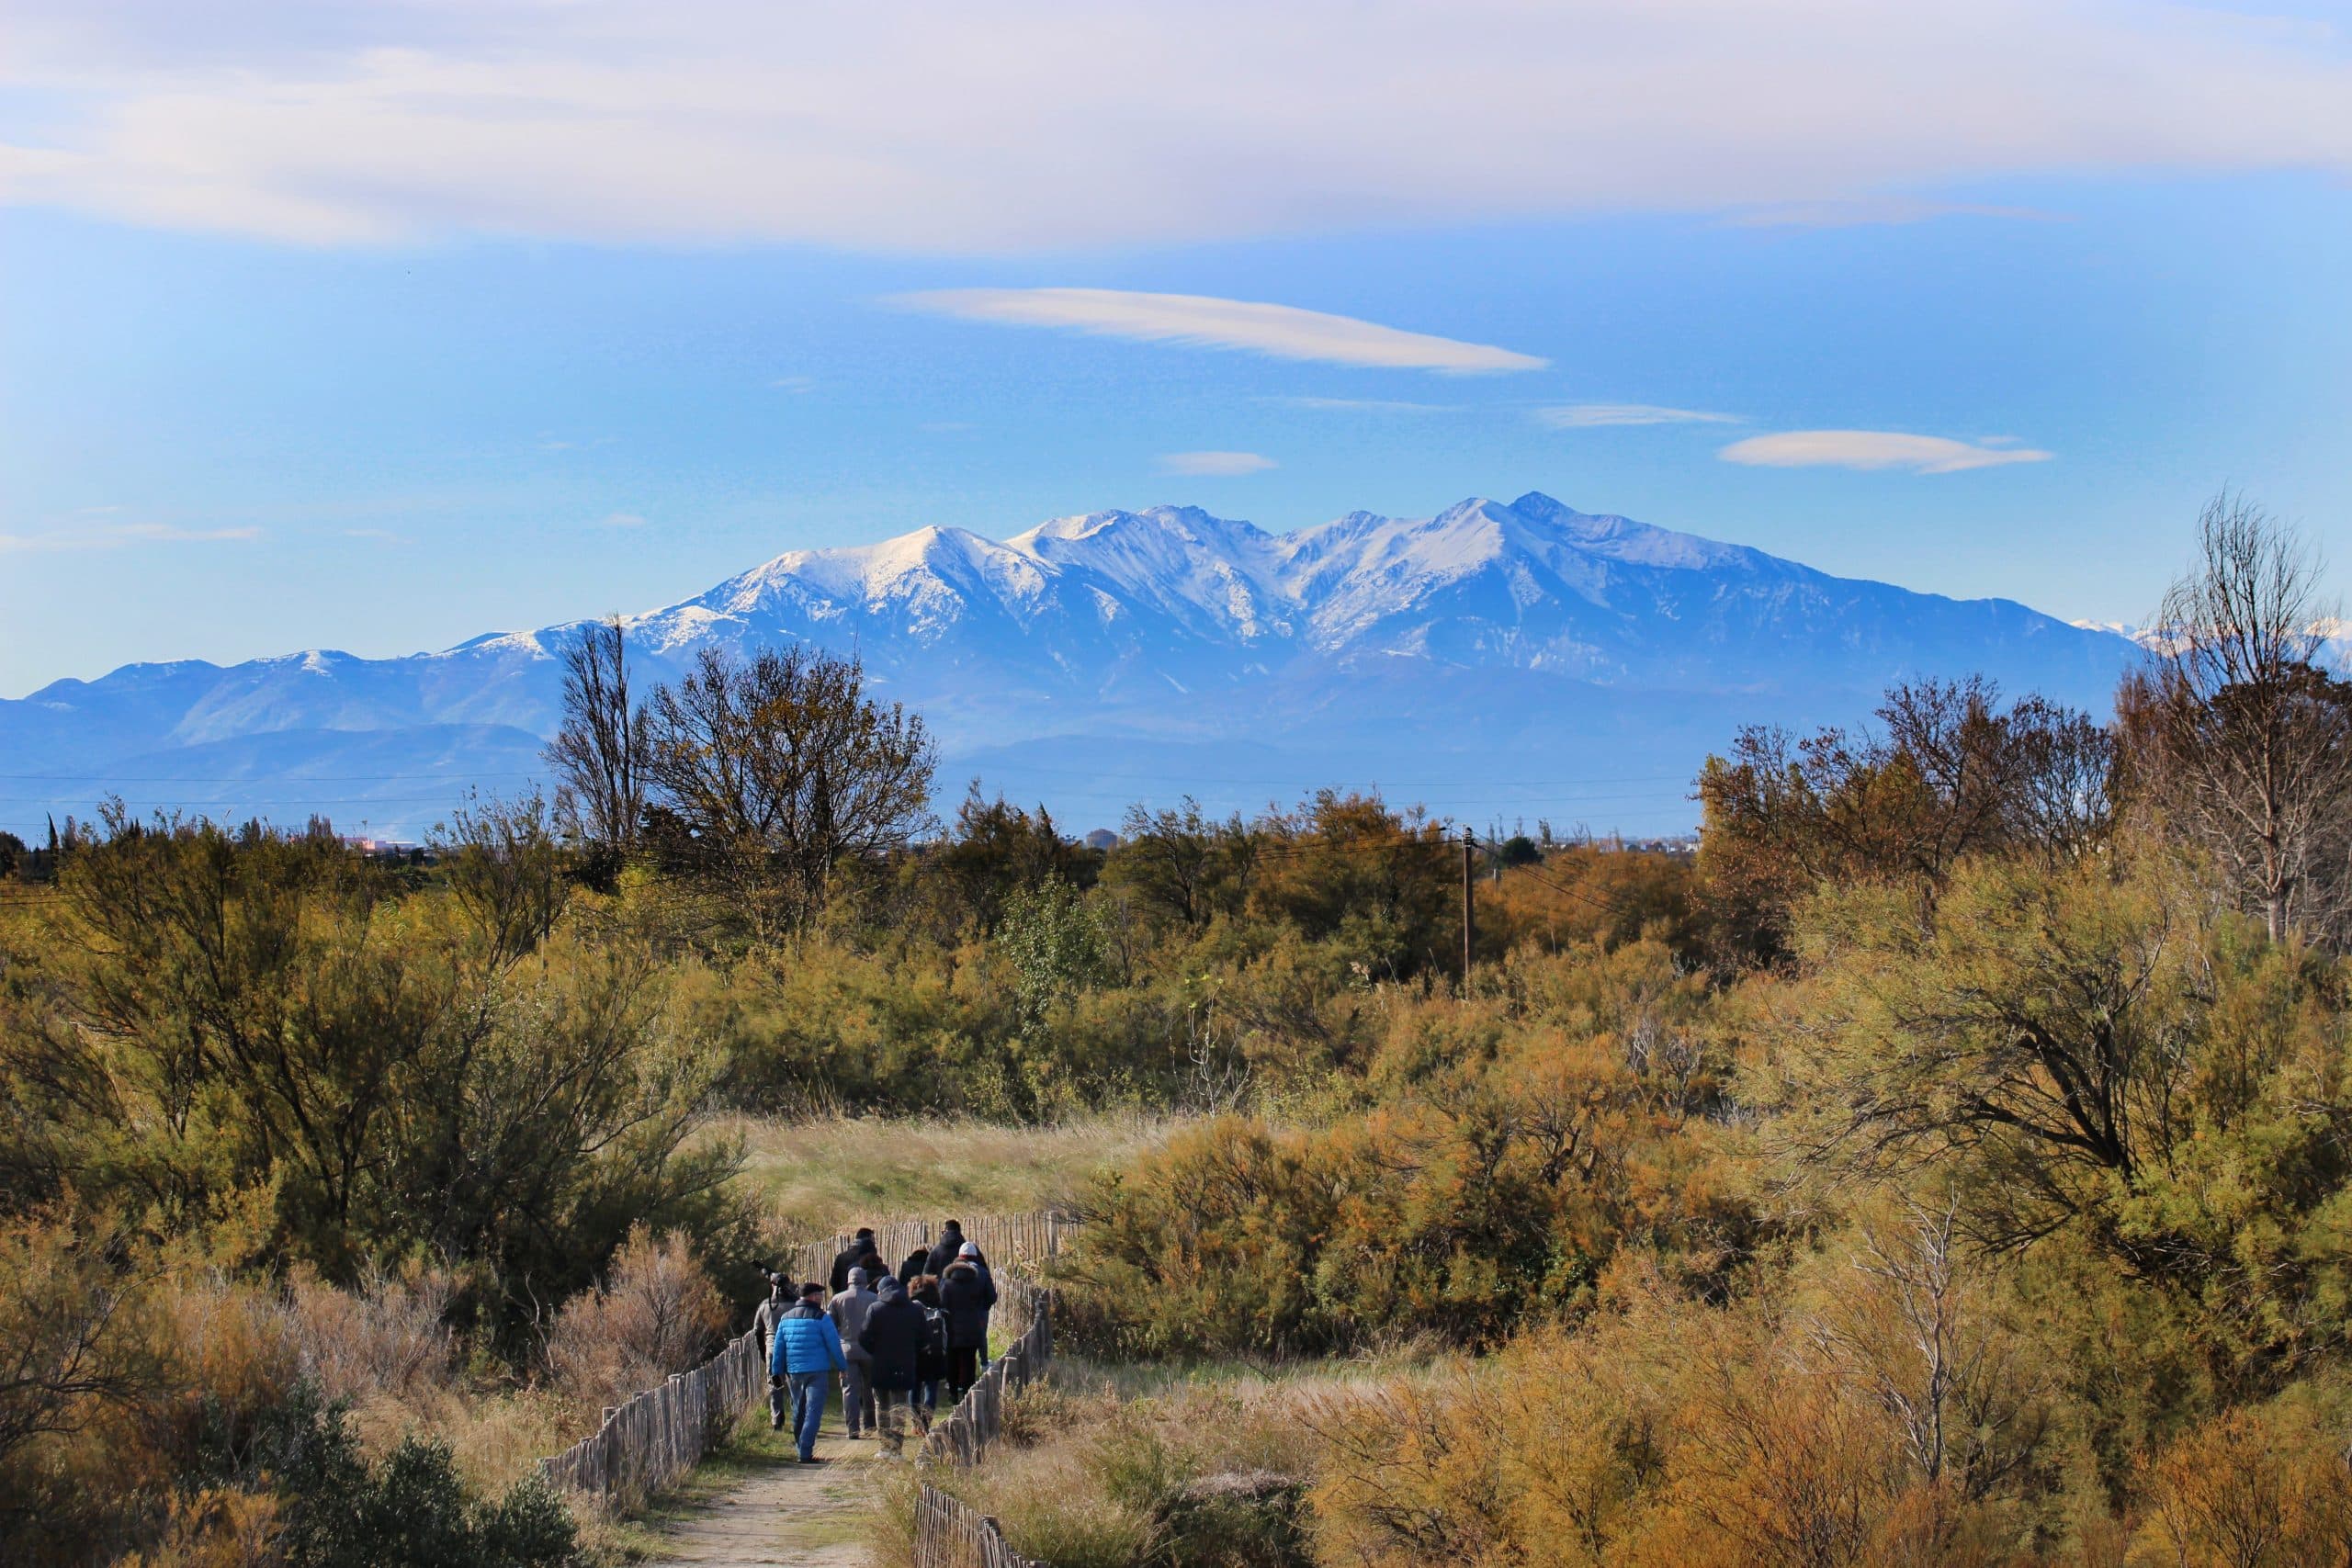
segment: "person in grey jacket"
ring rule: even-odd
[[[771,1285],[770,1294],[760,1304],[755,1314],[754,1325],[759,1337],[763,1363],[771,1359],[776,1328],[784,1314],[797,1304],[798,1297],[789,1279],[782,1273],[771,1272],[768,1276]],[[785,1423],[787,1389],[783,1382],[774,1382],[770,1391],[771,1429],[782,1430]]]
[[[847,1271],[848,1289],[832,1298],[827,1309],[843,1348],[848,1366],[842,1374],[845,1435],[853,1440],[867,1436],[876,1423],[876,1409],[871,1380],[872,1357],[859,1345],[867,1316],[876,1303],[865,1268],[854,1267]]]

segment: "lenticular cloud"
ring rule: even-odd
[[[1069,288],[942,289],[899,296],[896,302],[910,308],[978,321],[1080,331],[1097,335],[1245,350],[1283,358],[1345,365],[1468,374],[1539,369],[1549,362],[1534,355],[1289,306],[1199,296]]]
[[[1894,432],[1859,430],[1813,430],[1778,433],[1748,438],[1723,447],[1717,456],[1729,462],[1749,466],[1783,468],[1836,467],[1860,470],[1903,470],[1921,474],[1943,474],[1997,466],[2051,460],[2052,453],[2033,448]]]

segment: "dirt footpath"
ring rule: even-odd
[[[727,1568],[790,1564],[797,1568],[858,1568],[870,1558],[865,1541],[877,1445],[873,1441],[848,1442],[831,1414],[816,1450],[823,1463],[804,1467],[786,1457],[780,1442],[729,1455],[724,1484],[672,1506],[656,1528],[658,1565],[722,1565]]]

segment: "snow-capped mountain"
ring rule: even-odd
[[[2330,616],[2309,622],[2305,629],[2313,641],[2311,656],[2314,663],[2341,676],[2352,676],[2352,620]],[[2146,651],[2165,652],[2169,640],[2162,629],[2124,621],[2075,620],[2070,624],[2079,628],[2100,631],[2122,637]]]
[[[1754,550],[1527,496],[1508,504],[1475,498],[1420,520],[1358,513],[1283,536],[1182,506],[1059,517],[1002,541],[936,525],[866,547],[788,552],[684,602],[629,617],[630,649],[647,679],[669,679],[699,651],[801,638],[861,655],[879,691],[922,709],[942,741],[944,793],[974,773],[1084,826],[1115,818],[1121,802],[1193,795],[1246,808],[1319,784],[1373,785],[1467,818],[1548,816],[1655,830],[1689,824],[1689,776],[1738,723],[1852,721],[1893,678],[1984,671],[2004,684],[2101,707],[2136,649],[2126,635],[2070,626],[2007,600],[1964,602],[1833,576]],[[313,809],[384,832],[414,833],[444,813],[466,784],[502,793],[528,786],[559,708],[557,653],[577,624],[480,637],[443,651],[376,660],[322,649],[224,668],[200,662],[129,666],[93,682],[62,681],[0,707],[0,754],[21,761],[0,821],[21,828],[117,789],[130,802],[299,818]]]

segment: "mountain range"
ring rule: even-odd
[[[1124,803],[1193,795],[1213,807],[1251,809],[1326,784],[1371,788],[1469,821],[1666,833],[1692,824],[1691,773],[1743,722],[1855,722],[1892,679],[1973,672],[2102,711],[2137,649],[2126,635],[2071,625],[2007,600],[1962,601],[1831,575],[1757,550],[1570,507],[1535,492],[1507,504],[1474,497],[1427,519],[1358,513],[1283,535],[1182,506],[1057,517],[1004,541],[933,525],[870,546],[786,552],[688,601],[625,618],[640,682],[673,678],[701,649],[804,639],[860,657],[877,693],[921,709],[940,742],[944,805],[971,779],[1051,807],[1068,828],[1114,822]],[[224,667],[200,661],[129,665],[93,681],[62,680],[1,707],[0,823],[23,831],[114,791],[132,805],[298,820],[315,811],[385,837],[417,837],[472,787],[501,795],[530,787],[560,705],[557,653],[577,623],[481,637],[441,651],[373,660],[322,649]]]

